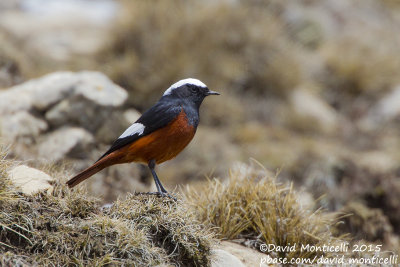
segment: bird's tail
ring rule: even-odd
[[[91,166],[81,172],[69,180],[66,184],[71,188],[77,185],[83,181],[89,178],[93,175],[107,167],[111,165],[113,165],[107,157],[103,158],[95,163]]]

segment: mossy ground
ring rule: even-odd
[[[192,211],[188,210],[180,201],[176,202],[171,199],[148,195],[129,195],[125,198],[117,200],[111,207],[101,208],[98,199],[88,196],[85,191],[80,188],[71,190],[65,186],[63,182],[55,182],[52,194],[38,193],[32,196],[28,196],[18,192],[10,183],[6,176],[6,161],[2,161],[0,167],[1,172],[0,187],[0,265],[13,265],[66,266],[153,266],[161,264],[172,264],[184,266],[208,266],[210,262],[211,246],[214,241],[210,232],[202,226],[195,218]]]
[[[218,239],[235,241],[259,250],[260,244],[272,244],[276,246],[307,245],[321,247],[325,245],[334,246],[353,241],[352,237],[341,235],[339,221],[346,220],[351,215],[341,216],[337,213],[327,213],[320,209],[312,210],[309,205],[303,206],[299,199],[299,194],[289,183],[281,183],[260,166],[242,164],[232,170],[226,180],[213,179],[196,187],[190,186],[179,195],[178,201],[147,194],[130,194],[107,206],[101,206],[99,200],[88,195],[81,186],[71,190],[65,186],[65,175],[57,168],[45,168],[60,180],[53,183],[54,189],[51,193],[40,192],[30,196],[24,194],[14,187],[7,176],[7,169],[16,163],[0,158],[0,266],[156,266],[162,264],[182,266],[210,266],[213,248]],[[267,253],[272,257],[301,258],[313,258],[317,256],[337,257],[338,253],[319,251],[296,250],[292,251],[276,251]],[[357,257],[371,257],[365,253]],[[369,244],[362,241],[353,240],[364,244]],[[342,252],[347,258],[351,255]]]

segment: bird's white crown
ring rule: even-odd
[[[187,84],[190,84],[201,87],[207,87],[204,83],[197,79],[191,78],[186,78],[188,79],[184,79],[177,82],[172,85],[164,92],[163,96],[165,96],[171,94],[173,90]]]

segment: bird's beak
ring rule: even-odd
[[[207,96],[210,95],[220,95],[220,93],[213,91],[212,92],[211,90],[207,92]]]

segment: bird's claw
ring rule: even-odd
[[[167,192],[137,192],[136,195],[155,195],[159,197],[166,197],[170,198],[175,201],[176,201],[178,200]]]

